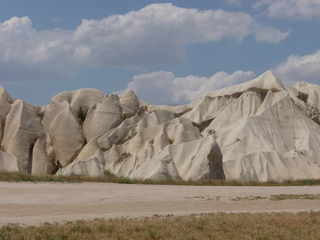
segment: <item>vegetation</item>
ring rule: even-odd
[[[198,180],[194,180],[184,181],[180,179],[175,179],[168,177],[167,179],[161,180],[134,180],[136,179],[125,180],[126,183],[145,184],[173,185],[183,185],[206,186],[313,186],[320,185],[320,179],[302,180],[291,180],[283,182],[273,182],[275,181],[267,182],[245,181],[235,180],[231,180],[211,179],[213,178]],[[22,181],[41,182],[97,182],[120,183],[124,183],[125,177],[118,177],[111,173],[105,170],[104,176],[98,177],[92,177],[80,175],[65,176],[47,175],[32,175],[25,173],[14,172],[0,171],[0,181],[13,181],[18,182]]]
[[[196,215],[182,216],[177,217],[172,215],[163,216],[155,215],[151,217],[138,218],[98,219],[87,221],[80,221],[60,223],[45,223],[39,226],[22,226],[15,224],[11,224],[0,227],[0,240],[14,239],[49,239],[53,240],[64,239],[167,239],[260,239],[320,239],[320,212],[309,211],[311,212],[301,212],[296,214],[290,213],[216,213]],[[31,181],[82,182],[107,182],[129,184],[161,184],[194,185],[237,186],[285,186],[320,185],[320,180],[287,181],[282,183],[272,182],[263,183],[259,182],[246,182],[209,179],[196,181],[188,181],[176,180],[169,177],[161,181],[146,180],[142,181],[138,180],[134,180],[126,177],[118,177],[106,171],[103,177],[69,176],[65,177],[61,176],[44,175],[40,176],[23,173],[0,171],[0,181]],[[272,195],[270,199],[275,201],[301,199],[320,200],[320,194],[306,194],[302,195],[284,194]],[[241,201],[264,200],[264,197],[256,196],[250,196],[248,197],[230,199],[230,201]],[[205,198],[202,196],[195,196],[195,198]]]
[[[133,113],[126,113],[122,115],[122,119],[123,121],[136,115]]]
[[[0,228],[0,239],[50,239],[54,240],[63,239],[127,239],[190,239],[239,239],[320,239],[320,212],[312,212],[290,213],[217,213],[196,215],[175,217],[171,215],[163,216],[156,215],[149,217],[134,219],[125,218],[115,219],[97,219],[89,221],[83,221],[67,222],[63,224],[53,223],[55,224],[46,223],[38,227],[32,226],[24,227],[14,224],[4,226]]]
[[[282,194],[278,195],[272,195],[270,199],[271,200],[275,201],[288,200],[300,200],[304,199],[311,200],[320,200],[320,194],[305,194],[301,195],[291,194]]]
[[[77,110],[77,116],[80,123],[83,123],[86,117],[86,113],[85,106],[81,106],[81,104]]]

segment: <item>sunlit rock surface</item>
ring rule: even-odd
[[[76,174],[94,176],[101,176],[107,171],[116,175],[137,179],[174,179],[193,180],[209,178],[263,181],[281,181],[299,179],[313,179],[320,178],[320,102],[319,98],[320,86],[303,82],[297,83],[292,87],[284,87],[283,83],[270,70],[257,78],[242,84],[211,92],[199,97],[191,104],[179,106],[164,106],[152,105],[140,100],[132,90],[127,91],[123,96],[107,95],[95,89],[82,89],[72,92],[65,92],[53,97],[50,105],[41,107],[31,105],[11,96],[0,86],[0,138],[1,142],[0,161],[0,170],[27,172],[33,174],[48,174],[69,175]]]

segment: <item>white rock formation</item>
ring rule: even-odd
[[[74,115],[73,116],[72,110],[68,102],[66,101],[61,103],[63,109],[55,116],[50,124],[48,131],[52,141],[52,145],[55,151],[55,160],[56,164],[61,164],[64,168],[69,164],[75,159],[82,149],[84,145],[84,138],[81,127],[78,121]]]
[[[88,141],[95,137],[99,137],[105,133],[109,130],[117,126],[121,123],[122,119],[122,109],[118,96],[113,95],[104,98],[97,104],[92,104],[88,111],[87,116],[83,124],[83,128],[84,134],[87,140]]]
[[[0,170],[11,171],[15,172],[19,171],[18,167],[18,163],[17,159],[13,153],[10,153],[4,152],[0,150]]]
[[[123,114],[134,114],[138,111],[140,104],[139,105],[139,100],[133,90],[129,90],[125,92],[124,95],[120,96],[120,103],[122,107],[122,110]]]
[[[4,89],[0,87],[0,138],[1,142],[0,161],[0,169],[27,172],[34,174],[53,173],[53,168],[60,168],[56,174],[62,175],[79,174],[94,176],[102,176],[106,170],[118,176],[140,179],[158,179],[175,178],[184,180],[210,178],[249,180],[260,181],[281,181],[293,179],[313,179],[320,178],[320,86],[303,82],[290,87],[284,87],[280,79],[269,71],[257,78],[245,83],[205,94],[188,105],[178,106],[156,106],[139,100],[131,89],[119,97],[115,95],[108,96],[97,90],[91,89],[82,89],[72,92],[65,92],[53,97],[51,104],[43,107],[33,106],[19,100],[13,99]]]
[[[34,147],[38,140],[45,138],[45,134],[42,126],[40,118],[31,106],[27,103],[21,100],[17,100],[12,104],[10,112],[7,114],[2,143],[3,150],[6,152],[11,153],[17,158],[18,166],[19,171],[23,172],[27,172],[31,173],[33,167],[32,163],[34,156]],[[41,163],[46,165],[49,164],[48,159],[44,157],[43,159],[39,160]],[[42,145],[40,147],[38,143],[38,150],[41,150]],[[41,173],[47,173],[47,169],[45,171]]]
[[[57,95],[52,98],[52,102],[56,102],[59,103],[65,101],[66,101],[70,104],[71,108],[75,114],[75,116],[77,115],[77,111],[79,108],[81,106],[87,109],[88,108],[93,104],[100,102],[100,100],[106,96],[105,94],[98,90],[89,88],[85,88],[87,89],[81,89],[71,92],[64,92]]]

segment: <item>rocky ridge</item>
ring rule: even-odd
[[[0,139],[1,143],[0,158],[0,170],[26,172],[32,174],[56,174],[60,175],[81,174],[93,176],[99,176],[108,171],[118,176],[140,179],[155,179],[178,178],[184,180],[210,178],[264,181],[280,181],[296,179],[313,179],[320,178],[320,121],[319,106],[320,86],[304,82],[296,84],[292,87],[284,87],[280,79],[269,70],[257,78],[242,84],[207,93],[188,105],[176,106],[164,106],[152,105],[140,100],[131,89],[121,96],[113,95],[108,96],[96,89],[81,89],[76,91],[61,93],[53,97],[50,105],[38,107],[12,97],[0,86]]]

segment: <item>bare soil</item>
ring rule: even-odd
[[[37,225],[47,222],[59,222],[100,218],[131,217],[151,216],[155,214],[164,215],[170,214],[181,215],[214,212],[283,212],[320,211],[320,200],[295,199],[278,201],[270,201],[271,195],[288,194],[302,195],[307,194],[320,194],[320,186],[288,187],[267,187],[193,186],[150,185],[128,184],[98,183],[37,183],[23,182],[19,183],[9,182],[0,182],[0,226],[10,223],[18,223],[22,225]]]

